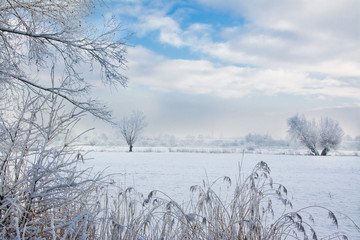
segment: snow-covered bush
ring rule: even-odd
[[[11,107],[1,105],[0,126],[0,134],[1,138],[0,149],[0,239],[57,239],[61,237],[70,239],[85,238],[97,231],[97,220],[101,211],[100,199],[96,192],[104,183],[104,178],[99,174],[91,174],[90,170],[79,170],[77,166],[84,161],[84,156],[74,148],[73,142],[77,139],[71,135],[71,131],[82,115],[84,111],[79,110],[65,111],[65,107],[57,95],[51,94],[43,96],[33,95],[27,91],[23,91],[21,95],[13,95]]]

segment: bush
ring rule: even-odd
[[[66,239],[84,238],[98,231],[97,221],[103,212],[101,205],[97,204],[102,198],[96,193],[105,183],[106,178],[99,174],[92,174],[90,169],[80,170],[78,167],[85,157],[75,149],[74,142],[77,137],[72,135],[71,130],[76,124],[84,111],[64,111],[64,106],[61,101],[57,101],[57,96],[51,95],[44,97],[35,97],[25,90],[22,95],[13,98],[15,104],[3,109],[0,116],[0,169],[0,239],[56,239],[62,237]]]

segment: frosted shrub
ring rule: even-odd
[[[1,139],[0,154],[0,239],[58,239],[62,237],[66,239],[86,238],[97,228],[96,221],[98,215],[102,210],[99,204],[99,197],[95,193],[103,183],[104,178],[99,174],[92,175],[90,170],[78,170],[77,165],[81,163],[84,157],[73,148],[76,137],[72,137],[71,130],[84,112],[74,109],[68,112],[60,99],[53,94],[43,96],[33,95],[25,90],[18,95],[14,92],[12,103],[5,108],[2,104],[0,119],[0,135]]]

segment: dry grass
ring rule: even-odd
[[[259,162],[248,177],[244,179],[238,178],[235,183],[235,189],[230,200],[226,201],[213,190],[217,184],[232,184],[232,180],[228,177],[220,178],[210,184],[204,181],[202,185],[195,185],[190,187],[195,197],[186,204],[178,204],[165,193],[160,191],[151,191],[145,199],[132,188],[127,189],[119,194],[114,202],[115,210],[111,215],[111,227],[109,233],[112,239],[259,239],[324,239],[348,239],[345,235],[336,232],[338,223],[337,219],[333,212],[324,207],[311,206],[292,212],[292,205],[287,196],[287,189],[282,185],[273,182],[270,176],[270,170],[265,162]],[[332,222],[334,226],[334,233],[319,238],[313,227],[315,220],[308,212],[314,208],[327,212],[329,219],[321,219],[321,222]],[[283,205],[281,213],[275,213],[273,205],[279,205]],[[354,222],[354,226],[358,228]]]

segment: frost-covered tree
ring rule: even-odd
[[[324,150],[321,151],[321,155],[326,156],[328,152],[332,149],[336,149],[340,143],[344,133],[340,126],[338,122],[327,117],[321,119],[319,123],[316,123],[314,120],[310,121],[303,116],[296,115],[288,119],[287,123],[289,128],[288,132],[291,138],[299,142],[310,150],[312,154],[316,155],[320,155],[316,147],[319,146]]]
[[[318,139],[319,139],[318,129],[317,125],[315,121],[309,121],[303,116],[296,115],[290,118],[289,118],[287,122],[289,127],[288,132],[290,136],[293,140],[299,141],[302,145],[306,146],[311,152],[311,153],[315,155],[319,155],[317,148]]]
[[[138,139],[143,130],[147,125],[146,121],[145,116],[142,111],[133,111],[129,117],[123,117],[123,118],[119,125],[120,130],[122,135],[129,146],[129,152],[132,152],[133,146],[134,144]]]
[[[125,86],[127,79],[122,73],[124,66],[126,50],[124,40],[120,26],[115,20],[111,19],[102,21],[99,17],[95,26],[92,22],[90,16],[94,13],[94,9],[103,1],[91,0],[6,0],[0,2],[0,79],[5,88],[10,90],[26,88],[37,94],[54,93],[79,108],[90,112],[97,117],[106,120],[110,120],[110,112],[100,103],[91,98],[90,90],[92,85],[81,73],[99,69],[104,84],[111,85],[121,84]],[[49,76],[55,73],[55,79]]]
[[[338,122],[334,120],[327,117],[321,119],[319,127],[320,133],[319,145],[323,148],[321,155],[326,156],[330,149],[336,149],[341,142],[344,133]]]
[[[112,20],[100,24],[100,20],[95,23],[98,27],[92,25],[90,16],[96,7],[101,5],[102,1],[89,0],[0,0],[0,7],[0,225],[0,239],[99,239],[107,234],[110,227],[103,225],[108,216],[103,209],[100,191],[106,184],[100,175],[94,175],[87,170],[77,168],[84,158],[75,145],[77,137],[72,131],[83,115],[89,112],[98,118],[110,121],[110,112],[100,103],[92,99],[90,94],[91,82],[80,73],[87,71],[99,72],[104,83],[110,85],[126,85],[126,78],[121,73],[124,66],[125,44],[121,36],[120,26]]]

